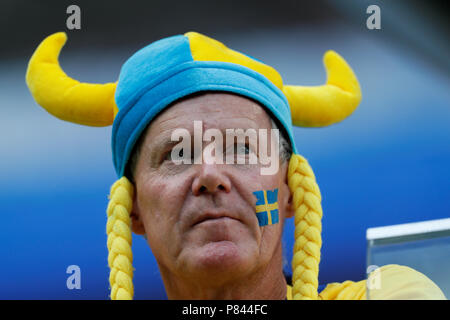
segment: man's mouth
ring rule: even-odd
[[[196,219],[195,218],[194,222],[192,226],[200,225],[199,224],[207,222],[219,222],[229,220],[240,220],[235,217],[229,214],[225,213],[214,213],[208,212],[201,215]]]

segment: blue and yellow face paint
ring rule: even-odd
[[[253,192],[257,199],[255,207],[256,215],[260,226],[263,226],[275,224],[279,222],[278,194],[278,187],[273,190],[261,190]]]

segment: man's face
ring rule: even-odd
[[[200,164],[175,164],[171,159],[171,148],[178,142],[170,143],[171,134],[176,129],[185,128],[194,136],[194,121],[202,121],[203,133],[210,128],[222,130],[224,138],[224,154],[233,141],[225,141],[225,129],[266,129],[270,133],[271,125],[269,116],[259,104],[238,95],[223,93],[206,93],[182,100],[161,113],[151,124],[145,134],[135,171],[135,196],[132,215],[133,232],[147,235],[148,242],[156,258],[163,278],[174,276],[191,280],[200,283],[221,285],[245,277],[275,264],[281,273],[282,267],[281,238],[284,218],[292,215],[289,190],[287,184],[287,163],[282,164],[275,175],[261,175],[261,164],[207,164],[205,160]],[[272,190],[278,187],[279,223],[260,227],[255,212],[256,197],[252,192],[260,190]],[[212,142],[203,142],[203,149]],[[269,133],[268,144],[272,143]]]

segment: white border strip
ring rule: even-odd
[[[441,219],[410,223],[379,227],[371,228],[366,229],[366,236],[367,240],[372,240],[410,235],[424,233],[439,231],[450,230],[450,217],[445,219]]]

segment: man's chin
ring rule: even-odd
[[[223,240],[221,241],[214,241],[206,243],[202,247],[197,248],[191,264],[191,271],[201,277],[208,277],[212,276],[226,278],[230,277],[243,276],[248,272],[255,260],[255,256],[249,256],[249,251],[239,247],[236,243],[228,240]]]

